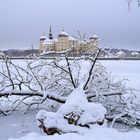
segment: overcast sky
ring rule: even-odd
[[[39,37],[44,33],[48,34],[50,24],[52,27],[52,31],[55,38],[64,26],[66,33],[74,36],[78,36],[77,30],[79,30],[83,36],[84,32],[88,38],[94,31],[101,39],[102,44],[116,48],[128,48],[132,50],[140,50],[140,9],[137,5],[135,1],[131,6],[131,11],[128,12],[128,8],[127,5],[126,0],[0,0],[0,49],[4,50],[5,49],[11,49],[15,48],[20,49],[30,49],[33,43],[34,48],[38,48],[39,42]]]

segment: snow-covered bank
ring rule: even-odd
[[[69,134],[58,136],[59,135],[54,135],[54,139],[52,136],[47,136],[38,128],[37,123],[35,117],[38,111],[39,110],[31,110],[26,114],[21,113],[23,112],[15,112],[12,114],[8,116],[2,117],[4,116],[0,116],[0,140],[8,140],[8,138],[12,138],[17,140],[19,138],[21,138],[19,140],[24,140],[26,138],[28,140],[45,140],[49,138],[49,140],[55,140],[57,137],[57,140],[64,138],[69,140],[71,138],[78,140],[76,138],[82,139],[80,135],[72,134],[74,135],[69,135]],[[122,124],[117,124],[114,126],[121,131],[127,131],[125,130],[130,129],[129,126],[121,125]],[[86,136],[85,135],[83,139],[85,139]],[[106,128],[106,130],[110,130],[108,129]],[[66,137],[70,137],[69,139]],[[19,137],[24,137],[22,138]],[[95,132],[94,130],[93,132]],[[9,139],[11,140],[13,139]],[[74,137],[75,136],[77,137]]]
[[[46,139],[53,140],[86,140],[84,139],[89,140],[119,140],[138,140],[140,137],[140,130],[136,130],[136,129],[132,131],[124,133],[120,132],[119,132],[116,130],[111,128],[95,126],[89,131],[85,131],[85,133],[81,134],[72,134],[72,133],[61,135],[56,134],[53,136],[47,136],[36,133],[31,133],[27,135],[24,137],[16,139],[12,138],[8,139],[9,140],[48,140]]]

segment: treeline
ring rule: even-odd
[[[1,53],[0,55],[3,54],[9,57],[19,57],[32,56],[30,57],[38,56],[39,54],[39,49],[29,49],[25,50],[15,49],[7,49],[9,50],[0,51]],[[118,52],[122,51],[120,52],[124,52],[126,57],[131,57],[133,53],[134,52],[134,53],[138,53],[140,57],[140,51],[131,51],[133,50],[123,49],[109,48],[105,48],[103,49],[102,49],[99,55],[101,57],[108,56],[106,55],[115,56]]]
[[[39,50],[37,49],[21,50],[17,49],[11,49],[2,51],[6,56],[11,57],[18,57],[31,56],[35,56],[39,54]]]
[[[101,50],[101,52],[100,52],[100,57],[102,57],[102,56],[109,56],[110,55],[110,56],[116,56],[118,52],[123,52],[125,56],[125,57],[132,57],[132,56],[137,56],[138,55],[140,56],[140,51],[137,51],[138,50],[118,49],[118,48],[105,48]],[[135,53],[133,54],[133,53]],[[134,54],[136,54],[134,55]]]

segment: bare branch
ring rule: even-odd
[[[7,91],[5,92],[0,93],[0,97],[16,96],[24,96],[35,97],[35,96],[39,97],[43,97],[43,95],[44,97],[43,92],[36,92],[38,91],[33,92],[21,91],[23,92],[19,91],[12,91],[14,92],[8,91],[10,92]],[[51,94],[47,94],[46,98],[47,96],[47,98],[55,101],[61,103],[65,103],[66,99],[65,97],[59,97]]]
[[[89,72],[87,81],[86,82],[83,88],[85,91],[87,88],[87,86],[90,80],[92,73],[94,67],[99,55],[101,49],[99,49],[92,63],[92,65]]]
[[[74,88],[76,88],[76,85],[75,85],[72,73],[70,66],[70,64],[68,58],[69,57],[65,57],[67,64],[68,69],[70,78]]]

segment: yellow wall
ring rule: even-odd
[[[43,44],[43,41],[40,41],[40,45],[39,49],[40,53],[51,51],[61,52],[62,51],[66,51],[66,50],[71,48],[72,46],[77,53],[84,52],[94,52],[98,49],[95,47],[98,47],[98,40],[90,40],[90,42],[83,42],[76,40],[69,40],[69,37],[58,37],[58,39],[55,43],[54,41],[54,44]]]

